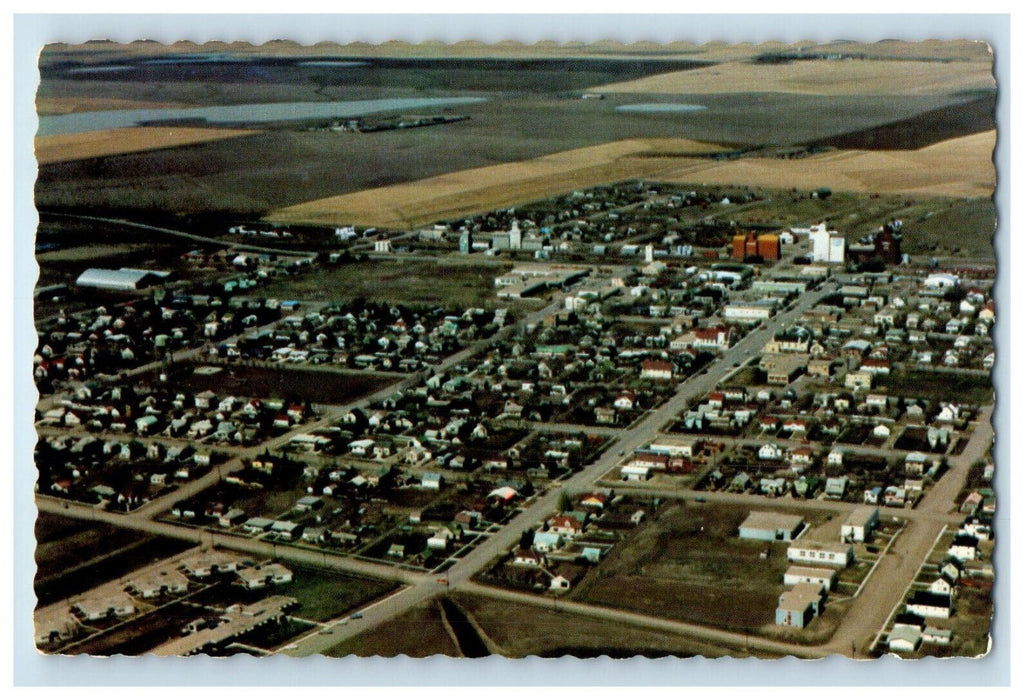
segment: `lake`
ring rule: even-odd
[[[211,125],[250,123],[263,124],[287,121],[314,119],[352,118],[374,113],[472,104],[487,101],[482,97],[447,97],[443,98],[399,98],[330,102],[300,102],[236,105],[189,108],[131,109],[39,116],[38,137],[132,127],[148,122],[167,122],[185,120],[206,122]]]
[[[636,104],[621,105],[616,107],[616,111],[642,113],[659,113],[692,112],[703,111],[707,109],[705,105],[672,103],[640,103]]]

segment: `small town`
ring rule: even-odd
[[[37,389],[35,647],[46,654],[210,656],[634,656],[918,658],[983,656],[991,649],[996,501],[993,417],[997,271],[990,241],[996,216],[990,197],[928,196],[797,182],[719,182],[700,173],[695,177],[615,177],[504,203],[395,225],[366,217],[300,221],[284,215],[155,216],[41,205],[32,375]],[[390,117],[297,125],[304,139],[428,138],[477,123],[479,112],[463,103],[461,117]],[[825,151],[813,148],[755,155],[754,160],[806,163]],[[715,145],[694,158],[723,166],[750,156]],[[577,97],[577,110],[610,103]]]

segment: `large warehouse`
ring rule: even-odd
[[[130,291],[140,289],[154,284],[169,276],[169,272],[127,268],[114,269],[90,268],[82,273],[76,281],[76,286],[115,291]]]

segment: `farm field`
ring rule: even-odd
[[[189,144],[236,138],[256,133],[248,130],[178,127],[133,127],[75,134],[67,134],[36,137],[35,142],[36,159],[41,165],[76,160],[102,157],[125,153],[171,148]]]
[[[81,97],[39,97],[36,101],[36,109],[39,116],[108,110],[176,108],[185,106],[179,103],[155,102],[132,99],[114,98],[99,98],[85,95]]]
[[[475,306],[497,306],[497,299],[493,279],[507,271],[508,263],[497,265],[452,265],[423,261],[368,261],[321,270],[316,274],[311,274],[276,278],[263,288],[263,294],[272,297],[317,301],[331,301],[361,299],[373,302],[452,306],[464,309]]]
[[[929,94],[995,88],[991,55],[984,43],[984,52],[980,60],[965,61],[960,63],[913,60],[789,60],[767,63],[749,61],[727,62],[690,71],[678,71],[592,88],[592,92],[606,93],[665,94],[749,93],[834,94]]]
[[[720,150],[712,145],[688,140],[627,140],[555,154],[528,161],[462,171],[428,179],[309,202],[272,212],[268,219],[290,223],[329,224],[353,222],[384,227],[411,227],[521,203],[581,188],[634,178],[671,182],[740,185],[806,190],[824,187],[842,191],[866,193],[894,193],[923,196],[990,197],[995,188],[995,172],[991,157],[995,142],[995,132],[984,132],[913,151],[835,151],[801,159],[747,158],[720,161],[698,158],[694,154]]]
[[[674,139],[747,146],[804,144],[846,133],[860,132],[939,109],[967,104],[972,98],[963,95],[881,96],[708,95],[691,99],[707,108],[702,111],[675,113],[633,113],[616,111],[618,106],[640,102],[642,98],[619,94],[601,101],[542,95],[510,97],[500,94],[483,103],[439,110],[442,115],[468,114],[470,120],[438,127],[357,134],[271,129],[229,140],[190,144],[175,148],[108,156],[102,162],[72,161],[41,166],[35,192],[40,209],[74,209],[82,206],[129,215],[162,210],[178,214],[218,214],[258,218],[284,209],[343,195],[491,166],[514,165],[514,179],[526,181],[519,173],[522,161],[630,139]],[[494,183],[503,201],[532,199],[545,193],[645,175],[653,170],[683,165],[679,158],[665,164],[643,159],[637,163],[587,163],[585,173],[528,193],[505,194],[506,183]],[[961,123],[938,138],[972,133]],[[481,196],[461,210],[492,204]],[[427,217],[447,216],[457,206],[447,206]],[[403,214],[408,202],[396,202],[394,208]],[[392,207],[376,201],[377,213]],[[247,95],[249,102],[261,102],[261,95]],[[243,84],[232,89],[247,92],[253,87]],[[906,147],[890,134],[893,147]],[[435,193],[411,197],[418,202]],[[193,94],[183,94],[184,101],[193,100]]]
[[[682,139],[627,140],[562,152],[527,161],[461,171],[415,182],[370,190],[306,203],[272,212],[269,216],[270,220],[292,223],[330,224],[341,221],[355,221],[367,225],[404,228],[496,208],[500,208],[564,193],[577,188],[649,175],[647,165],[630,157],[648,153],[696,154],[717,152],[725,149],[717,145]]]
[[[231,394],[256,398],[281,398],[285,400],[306,400],[318,404],[341,405],[354,400],[383,388],[397,381],[397,377],[355,372],[333,372],[303,369],[284,369],[277,367],[259,367],[234,364],[225,367],[219,373],[209,374],[189,372],[178,378],[176,386],[188,391],[201,392],[209,390],[224,394]],[[151,381],[157,382],[157,373],[150,375]]]

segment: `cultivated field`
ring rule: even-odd
[[[179,103],[147,101],[119,98],[101,98],[84,95],[79,97],[41,96],[36,100],[36,112],[41,116],[85,112],[131,109],[146,109],[179,108],[187,106]]]
[[[821,95],[894,94],[915,95],[989,89],[995,88],[991,58],[990,54],[984,60],[946,63],[916,60],[801,60],[782,63],[728,62],[689,71],[678,71],[592,88],[593,92],[604,93],[692,94],[763,93],[772,92]]]
[[[304,203],[273,212],[269,219],[291,223],[329,224],[350,221],[382,227],[409,228],[435,221],[513,205],[560,194],[577,188],[642,176],[648,165],[635,160],[631,156],[654,152],[692,154],[721,151],[721,146],[680,139],[628,140],[562,152],[526,161],[460,171],[423,180]]]
[[[654,171],[653,178],[671,182],[750,185],[783,188],[813,189],[819,187],[855,192],[958,197],[986,197],[995,192],[996,174],[992,159],[996,138],[994,130],[954,139],[913,151],[835,151],[803,159],[742,159],[719,162],[688,158],[670,161],[669,168]]]
[[[82,133],[44,136],[35,138],[35,153],[39,164],[47,164],[127,153],[177,147],[183,145],[228,139],[251,135],[256,132],[243,130],[177,127],[135,127]]]
[[[428,179],[309,202],[272,212],[268,219],[292,223],[329,224],[354,222],[383,227],[413,227],[482,211],[506,207],[574,190],[625,179],[638,178],[671,182],[746,185],[762,187],[812,189],[823,187],[853,192],[966,197],[989,197],[995,189],[996,177],[992,157],[996,136],[993,131],[951,140],[915,151],[835,151],[801,159],[753,158],[717,161],[691,155],[719,149],[710,144],[680,139],[634,139],[569,151],[523,162],[461,171]]]

